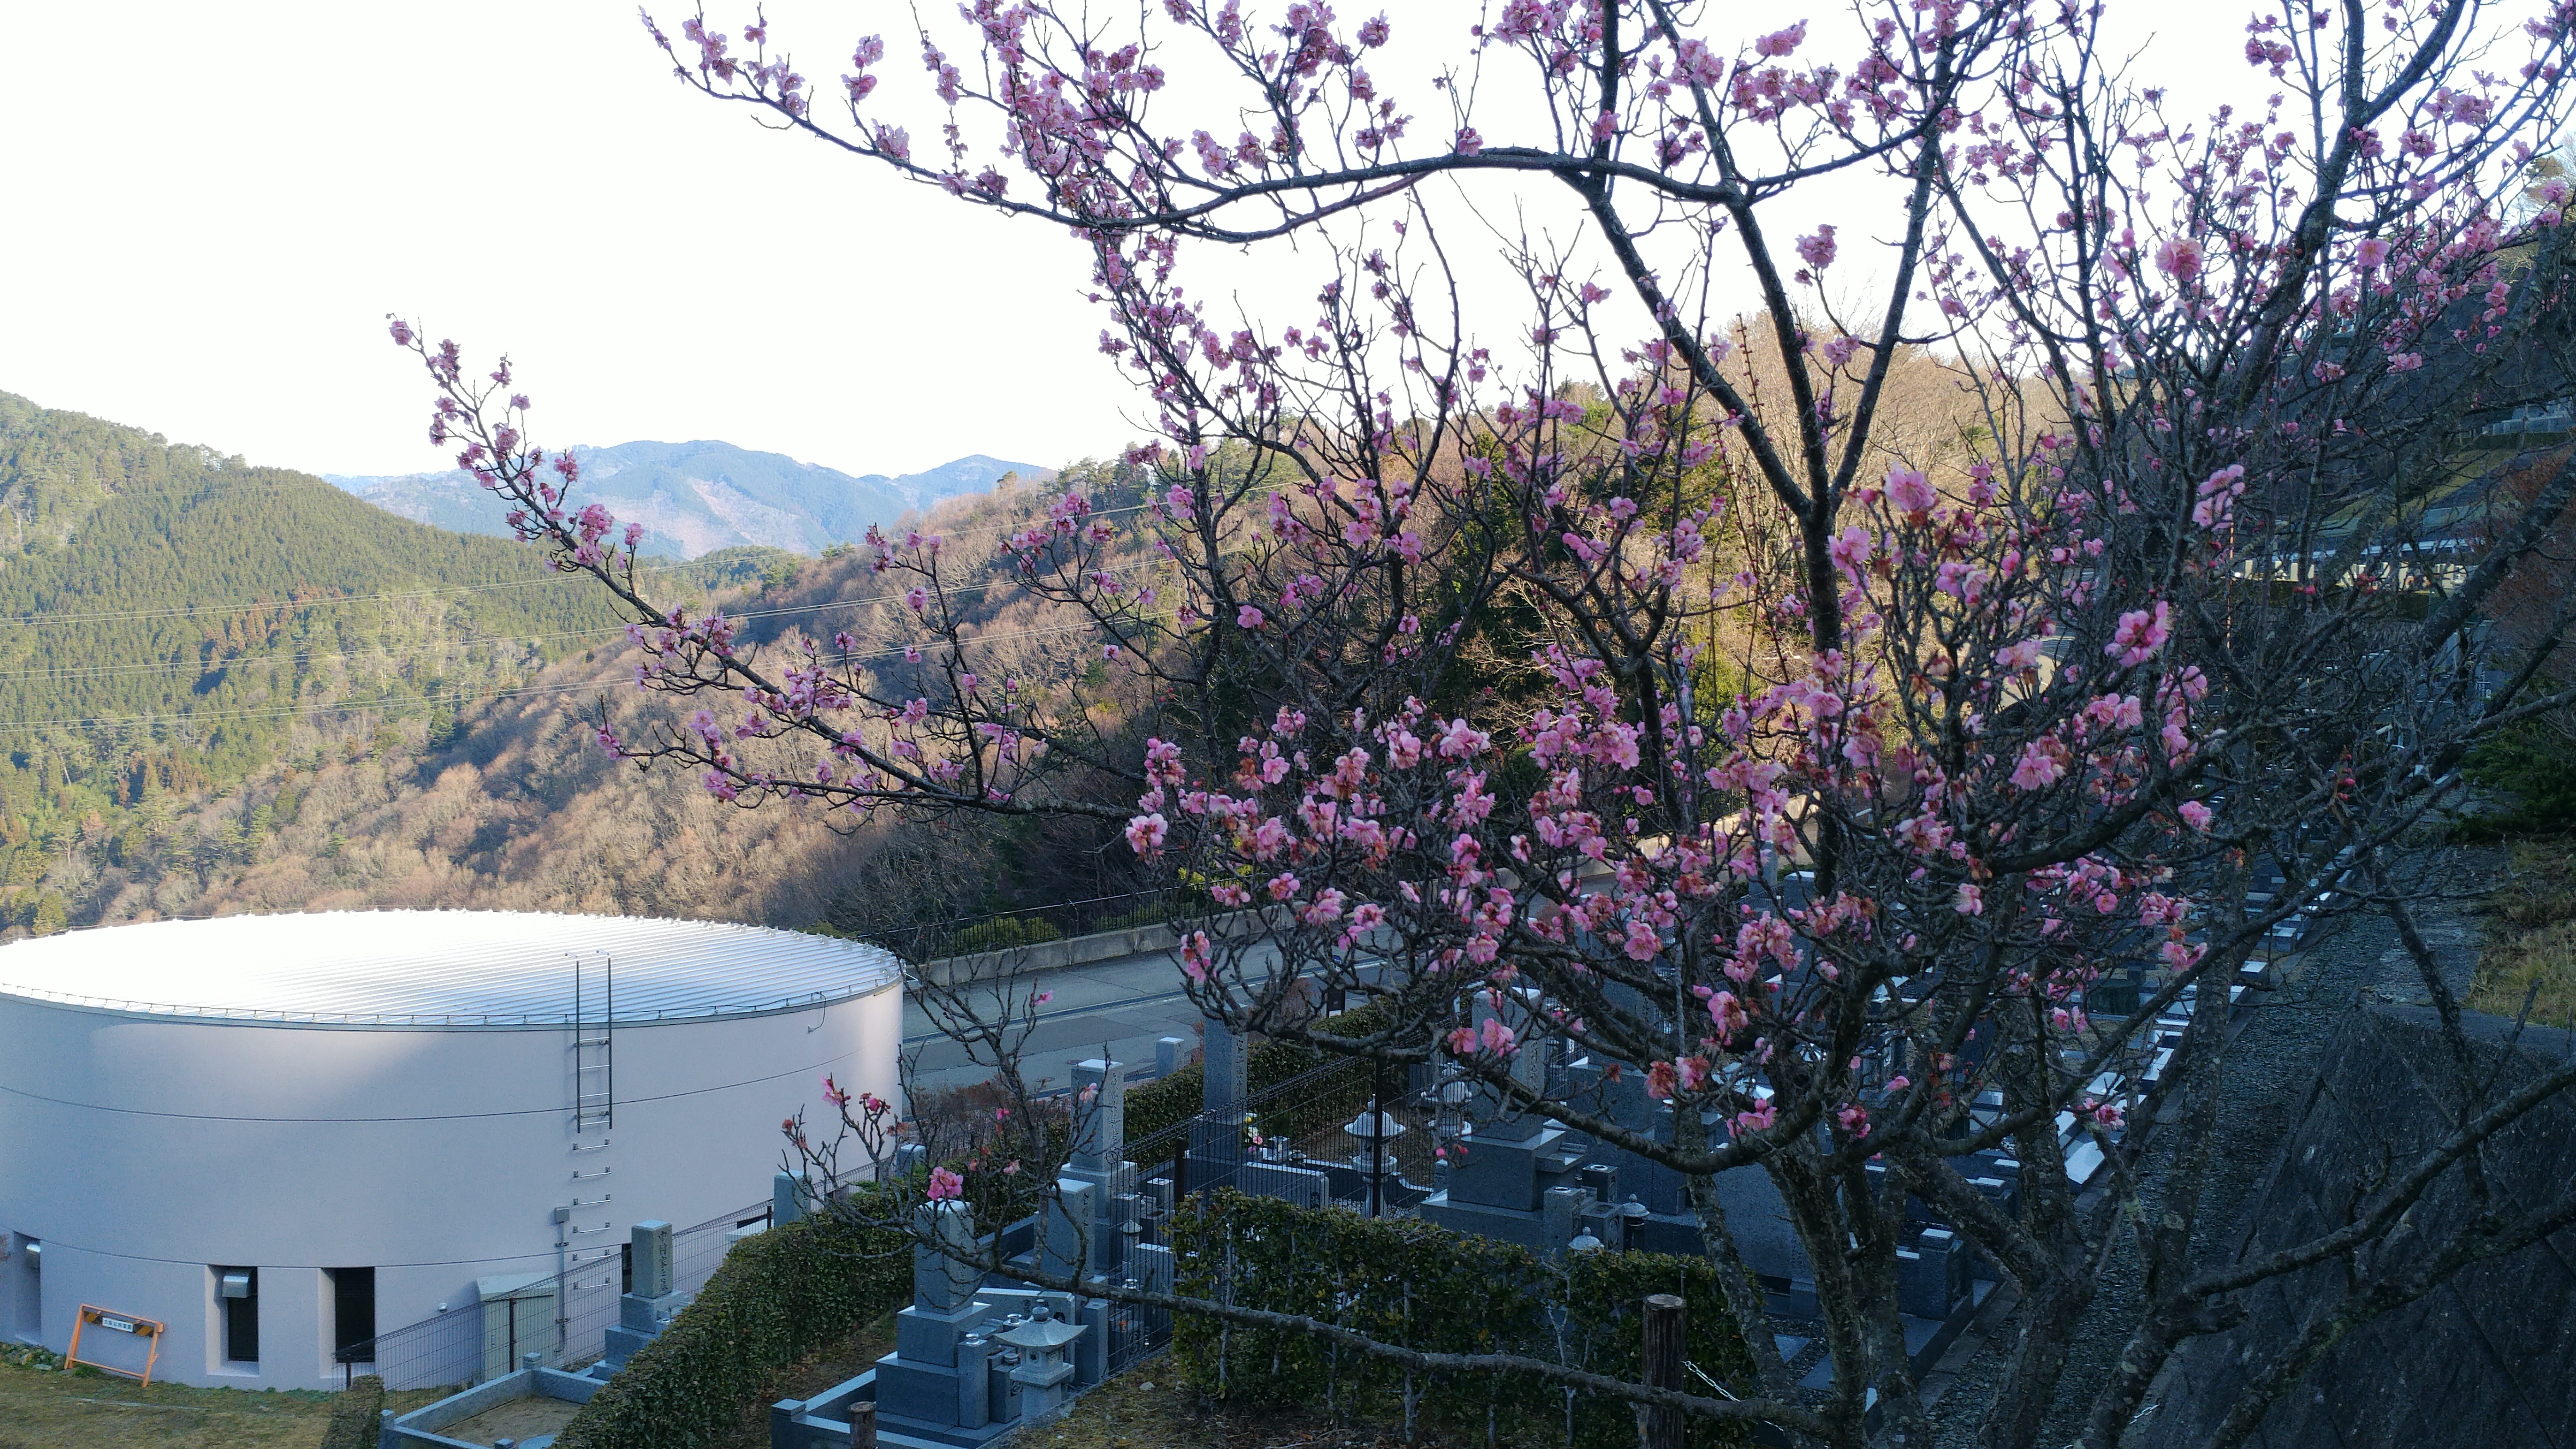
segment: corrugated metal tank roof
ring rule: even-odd
[[[899,980],[900,962],[880,947],[797,932],[715,922],[539,913],[455,911],[380,911],[238,916],[122,925],[74,932],[0,946],[0,995],[162,1017],[330,1026],[563,1026],[576,1015],[576,958],[582,1020],[601,1020],[611,982],[618,1024],[703,1018],[803,1007],[869,994]]]

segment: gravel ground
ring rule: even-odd
[[[2259,997],[2251,992],[2223,1063],[2219,1140],[2198,1222],[2197,1252],[2203,1263],[2225,1258],[2235,1247],[2245,1200],[2262,1184],[2313,1083],[2315,1066],[2345,1014],[2370,999],[2420,1004],[2428,999],[2415,967],[2386,919],[2372,914],[2333,924],[2308,951],[2296,981]],[[2051,1449],[2077,1441],[2087,1411],[2135,1323],[2143,1298],[2142,1272],[2133,1252],[2123,1249],[2109,1264],[2091,1309],[2082,1322],[2061,1384],[2058,1409],[2042,1431],[2041,1443]],[[1973,1449],[1979,1422],[2006,1367],[2018,1332],[2018,1320],[2000,1324],[1983,1349],[1959,1369],[1956,1380],[1934,1410],[1937,1449]],[[2471,906],[2436,903],[2419,908],[2419,926],[2443,963],[2445,979],[2455,993],[2465,995],[2475,963],[2477,928]],[[2492,879],[2502,860],[2501,851],[2457,850],[2444,863],[2453,881]],[[2159,1164],[2152,1149],[2147,1170],[2152,1182]]]

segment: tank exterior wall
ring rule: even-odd
[[[150,1018],[0,997],[0,1241],[41,1240],[41,1342],[61,1351],[82,1301],[168,1322],[159,1371],[176,1380],[283,1387],[333,1386],[331,1267],[375,1267],[379,1334],[475,1301],[475,1279],[557,1271],[557,1209],[570,1207],[571,1251],[609,1262],[634,1222],[655,1218],[686,1226],[765,1200],[783,1143],[777,1125],[802,1108],[811,1123],[831,1122],[820,1078],[895,1098],[902,994],[892,984],[869,996],[800,1011],[618,1026],[614,1033],[614,1124],[574,1133],[572,1033],[566,1028],[359,1029]],[[259,1267],[261,1353],[256,1373],[224,1368],[212,1266]],[[18,1257],[0,1263],[0,1334],[15,1335],[30,1279]]]

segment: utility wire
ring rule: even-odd
[[[291,649],[276,649],[236,655],[210,663],[182,659],[158,662],[134,662],[54,669],[49,667],[0,670],[0,681],[15,679],[73,680],[194,671],[202,675],[230,668],[282,664],[294,658]],[[627,626],[524,636],[473,636],[442,645],[424,645],[420,648],[305,656],[294,661],[301,666],[338,662],[419,659],[488,645],[545,643],[569,639],[605,639],[624,636]],[[892,592],[760,610],[728,611],[724,617],[733,621],[787,617],[894,602],[904,596]],[[1150,559],[1090,572],[1123,576],[1165,565],[1168,560]],[[976,595],[1013,580],[996,580],[942,590],[950,598]]]
[[[369,603],[443,598],[449,595],[481,594],[572,583],[577,575],[566,573],[537,578],[481,584],[444,585],[412,590],[360,595],[333,595],[298,601],[275,599],[236,604],[188,605],[148,609],[106,610],[71,613],[42,612],[0,617],[0,626],[31,627],[73,623],[195,617],[274,610],[295,611]],[[638,574],[684,572],[700,566],[694,563],[671,565],[639,566]]]
[[[632,673],[570,682],[506,686],[490,691],[465,691],[369,701],[345,700],[325,705],[262,707],[180,714],[162,714],[0,721],[0,733],[22,733],[54,728],[89,728],[122,725],[171,724],[200,725],[376,711],[392,713],[416,706],[444,704],[458,705],[489,700],[560,694],[600,686],[633,683]],[[1073,624],[971,636],[960,642],[968,647],[1085,632],[1098,626],[1091,620]],[[864,663],[900,657],[908,646],[894,646],[880,650],[837,657],[844,663]],[[1139,617],[1140,621],[1176,617],[1177,608]]]
[[[40,612],[0,617],[0,627],[38,627],[66,623],[205,616],[282,609],[295,611],[376,602],[403,601],[506,591],[575,582],[584,576],[575,571],[528,579],[482,584],[461,584],[365,595],[328,596],[303,601],[265,600],[234,604],[194,604],[155,609],[107,610],[72,613]],[[1031,524],[986,526],[942,535],[944,542],[1015,532]],[[706,567],[700,560],[679,563],[639,565],[638,574],[680,574]],[[1093,511],[1088,518],[1112,517],[1144,510],[1151,504],[1137,504]],[[808,610],[838,605],[808,605]]]
[[[476,648],[516,644],[533,645],[570,639],[623,637],[623,626],[526,636],[473,636],[416,648],[304,655],[285,648],[233,655],[209,662],[182,659],[170,661],[0,670],[0,681],[27,679],[65,681],[183,673],[213,674],[236,668],[292,664],[304,668],[335,663],[362,663],[418,660],[442,654],[461,654]]]

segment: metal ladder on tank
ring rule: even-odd
[[[582,956],[572,956],[574,984],[573,1036],[572,1040],[573,1122],[575,1132],[613,1128],[614,1102],[613,1046],[613,961],[603,955],[595,973]]]
[[[573,1132],[570,1200],[553,1211],[556,1236],[555,1351],[559,1365],[569,1360],[572,1295],[588,1272],[607,1267],[609,1275],[600,1287],[614,1286],[616,1248],[604,1245],[615,1225],[605,1217],[595,1226],[587,1225],[582,1212],[607,1207],[614,1198],[607,1181],[614,1169],[604,1160],[612,1139],[583,1140],[583,1134],[614,1128],[614,994],[613,959],[603,955],[595,968],[580,954],[568,953],[573,972],[572,1061]],[[584,1250],[579,1239],[596,1234],[602,1246]]]

